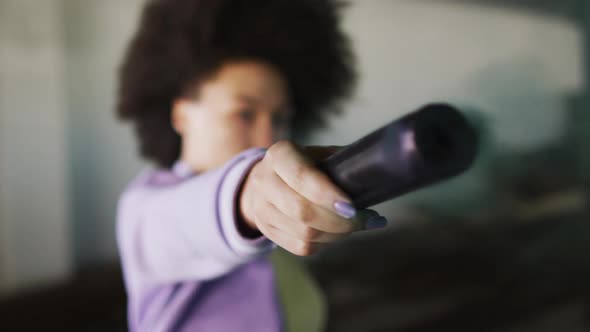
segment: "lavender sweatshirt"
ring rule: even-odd
[[[236,203],[238,190],[250,168],[264,156],[264,149],[252,149],[243,152],[219,169],[195,175],[183,163],[177,163],[172,170],[155,170],[144,172],[133,181],[122,195],[118,205],[117,235],[128,298],[128,311],[129,327],[131,331],[270,331],[280,331],[282,327],[281,307],[278,300],[273,270],[265,254],[276,246],[264,237],[252,240],[242,237],[236,227]]]

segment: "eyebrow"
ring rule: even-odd
[[[238,95],[237,98],[238,101],[243,102],[250,105],[255,106],[259,105],[260,103],[259,99],[256,98],[248,95]],[[292,109],[287,103],[286,105],[282,105],[279,107],[274,110],[276,111],[282,111],[291,114],[293,113]]]
[[[260,103],[258,99],[247,95],[238,95],[237,98],[240,102],[243,102],[248,104],[257,105]]]

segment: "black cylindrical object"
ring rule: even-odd
[[[477,136],[475,131],[461,113],[448,104],[430,104],[383,127],[349,145],[344,147],[326,159],[319,162],[318,166],[342,189],[349,195],[357,208],[365,208],[459,174],[469,168],[475,158],[477,150]]]

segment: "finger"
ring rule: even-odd
[[[264,198],[271,203],[283,214],[287,216],[294,221],[327,233],[342,234],[346,234],[351,232],[358,228],[353,219],[346,219],[333,212],[311,202],[288,186],[278,175],[273,173],[265,180],[267,186],[263,193]]]
[[[301,256],[308,256],[318,251],[323,247],[323,243],[309,242],[305,242],[290,236],[286,233],[277,228],[263,222],[259,222],[258,225],[261,232],[269,239],[276,244],[288,251],[296,255]]]
[[[284,214],[273,205],[269,203],[264,203],[264,207],[257,214],[260,222],[270,225],[297,239],[307,242],[330,243],[345,237],[348,233],[341,234],[327,233],[294,220]]]
[[[351,201],[345,193],[334,184],[331,181],[328,177],[314,166],[312,162],[308,159],[291,143],[287,141],[282,141],[273,145],[267,152],[274,169],[278,176],[290,187],[313,203],[320,205],[329,210],[333,210],[335,202],[349,202]]]
[[[367,209],[357,210],[357,214],[354,219],[356,223],[359,227],[356,228],[356,231],[361,231],[378,229],[386,227],[388,223],[388,220],[377,212],[373,210]]]

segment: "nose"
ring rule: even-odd
[[[259,147],[268,148],[277,141],[277,131],[273,124],[272,116],[261,116],[259,120],[253,133],[255,146]]]

